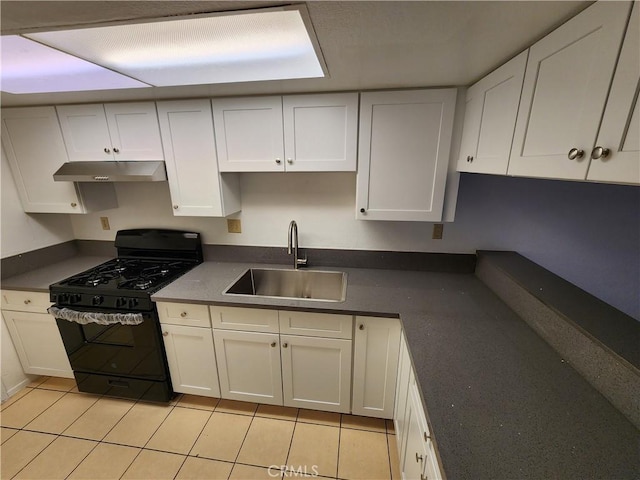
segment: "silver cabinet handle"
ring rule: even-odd
[[[568,157],[570,160],[574,160],[582,158],[584,155],[584,151],[580,149],[576,148],[572,148],[568,153]]]
[[[119,149],[115,147],[113,148],[113,152],[117,154],[118,152],[119,154]]]
[[[424,458],[423,455],[419,455],[417,451],[416,453],[416,462],[418,463],[422,462]]]
[[[360,329],[358,330],[364,330],[365,326],[364,328],[364,324],[360,324],[358,328]]]
[[[360,208],[360,213],[364,213],[362,214],[366,213],[366,209],[364,208]]]
[[[177,205],[173,205],[173,209],[176,210],[180,207]]]
[[[428,480],[428,476],[424,475],[421,472],[420,479],[421,480]]]
[[[71,205],[71,207],[75,208],[77,205],[77,203],[73,202],[69,205]]]
[[[183,318],[187,316],[187,312],[182,312],[179,314],[181,315],[179,316]]]
[[[24,304],[27,305],[31,303],[31,300],[30,299],[26,299],[25,301],[24,299]]]
[[[273,348],[277,346],[275,345],[277,345],[275,341],[271,343],[271,347]]]
[[[468,163],[472,163],[474,159],[474,157],[472,156],[467,156],[467,159],[466,159]]]
[[[284,342],[286,343],[283,343],[283,348],[287,348],[288,347],[288,343]]]
[[[279,164],[277,165],[281,164],[281,160],[280,158],[276,158],[275,160],[276,164]]]
[[[167,337],[169,334],[169,332],[166,332],[166,331],[161,334],[165,337]]]
[[[608,148],[604,148],[600,146],[596,146],[593,150],[591,156],[591,158],[595,160],[608,157],[610,153],[610,151]]]
[[[292,164],[293,163],[293,159],[291,158],[287,158],[287,162],[288,164]]]
[[[111,151],[108,147],[105,147],[104,150],[104,152],[108,154],[112,152]]]

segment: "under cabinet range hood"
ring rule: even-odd
[[[166,181],[167,179],[164,161],[77,161],[64,163],[53,175],[54,181],[89,182],[143,182]]]

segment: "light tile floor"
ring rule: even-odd
[[[394,480],[400,478],[395,434],[392,421],[285,407],[279,407],[181,394],[167,405],[102,397],[78,392],[73,380],[42,377],[2,404],[0,412],[1,436],[0,458],[2,479],[169,479],[234,479],[239,480],[311,477],[356,480]]]

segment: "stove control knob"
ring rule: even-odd
[[[131,310],[132,309],[138,306],[139,303],[137,298],[130,298],[128,302],[128,306]]]
[[[127,304],[127,298],[125,297],[119,297],[118,299],[117,297],[115,304],[116,308],[125,307]]]
[[[82,299],[82,295],[80,294],[70,294],[69,296],[68,303],[72,304],[79,303],[80,303]]]
[[[92,305],[97,306],[97,305],[101,305],[104,301],[104,297],[100,295],[97,295],[92,298]]]

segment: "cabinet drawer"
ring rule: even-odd
[[[279,311],[280,333],[318,337],[352,339],[352,316],[348,315],[342,315],[318,313],[287,311]]]
[[[47,308],[52,305],[49,299],[49,292],[37,292],[10,290],[2,290],[2,310],[21,311],[46,313]]]
[[[206,305],[175,303],[170,303],[158,302],[157,307],[160,320],[161,323],[189,326],[193,326],[210,328],[211,326],[208,308]]]
[[[229,307],[211,306],[210,309],[213,329],[238,330],[256,332],[279,333],[278,320],[278,314],[277,310],[257,309]]]

